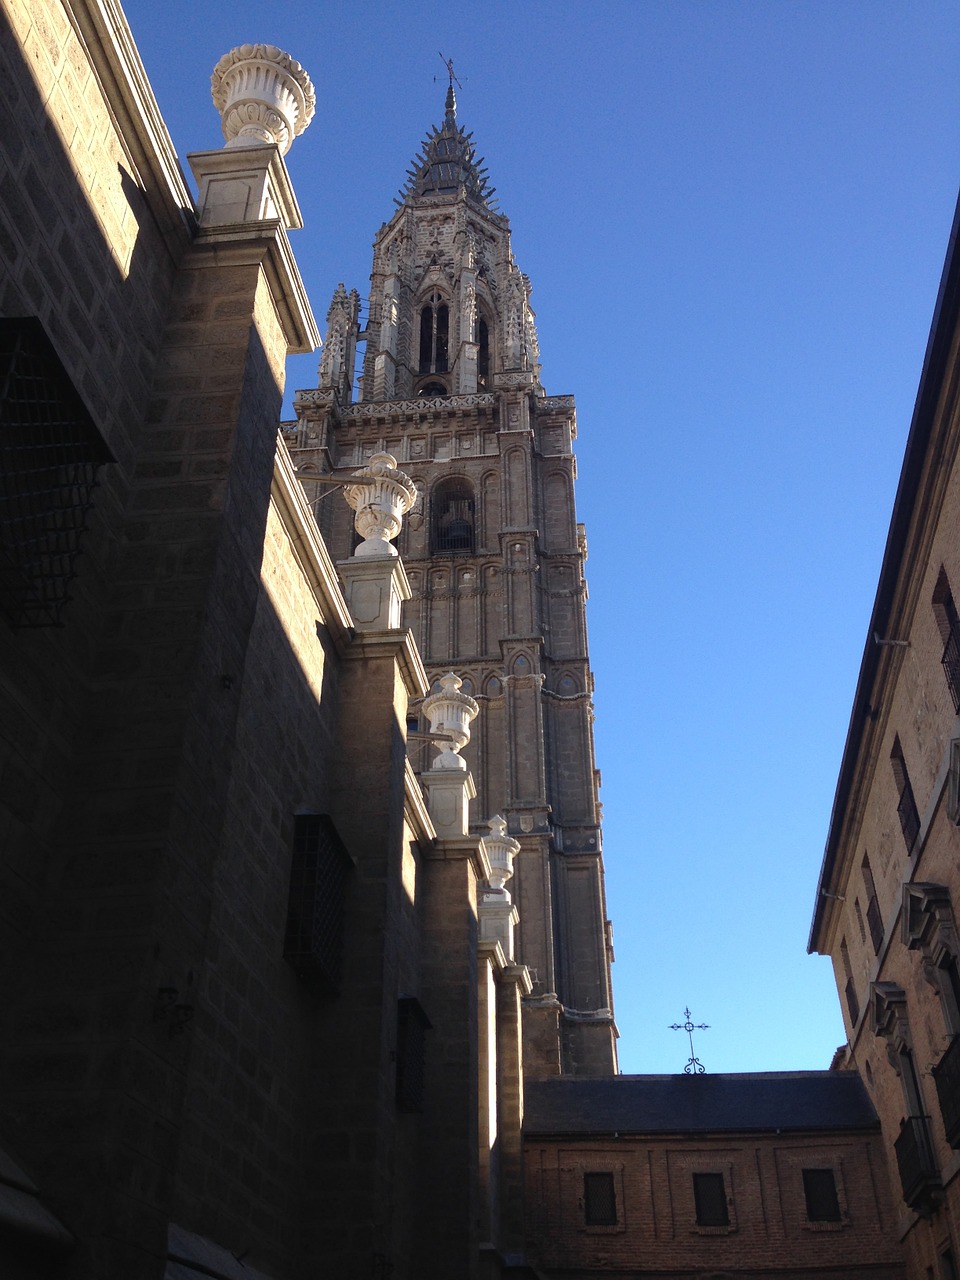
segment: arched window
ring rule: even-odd
[[[446,372],[448,368],[449,338],[449,309],[440,294],[435,292],[420,310],[419,374],[440,373]]]
[[[489,339],[489,328],[486,320],[480,317],[477,330],[478,342],[478,389],[488,389],[490,384],[490,362]]]
[[[473,554],[475,547],[475,504],[473,488],[464,477],[453,477],[439,483],[434,490],[432,504],[432,549],[434,553],[461,554]]]

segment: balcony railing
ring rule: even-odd
[[[954,623],[951,619],[950,631],[943,651],[942,662],[949,690],[953,700],[955,711],[960,712],[960,636],[957,632]]]
[[[924,1116],[912,1116],[901,1121],[900,1135],[894,1143],[904,1200],[908,1206],[924,1216],[928,1215],[939,1201],[942,1185],[938,1169],[935,1163],[928,1127],[928,1118]]]
[[[906,778],[901,789],[899,802],[897,810],[908,854],[912,850],[920,830],[920,820],[910,781]]]
[[[936,1086],[947,1140],[952,1148],[960,1147],[960,1035],[955,1035],[940,1060],[934,1067],[932,1072]]]

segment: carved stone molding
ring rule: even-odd
[[[344,409],[343,416],[347,418],[357,418],[402,415],[427,411],[444,412],[494,406],[497,397],[492,393],[477,393],[435,397],[420,397],[412,399],[381,401],[364,401],[350,406]]]

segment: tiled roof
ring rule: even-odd
[[[561,1077],[529,1082],[525,1086],[524,1133],[564,1135],[615,1133],[645,1134],[847,1129],[877,1129],[880,1123],[858,1074],[851,1071],[678,1075],[642,1075],[583,1078]]]

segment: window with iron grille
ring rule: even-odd
[[[353,863],[328,815],[307,814],[295,816],[293,852],[284,957],[300,975],[328,994],[338,994],[341,984],[345,896],[349,876]]]
[[[453,477],[439,483],[434,489],[432,497],[432,551],[436,554],[472,554],[475,547],[475,503],[473,489],[469,481],[462,477]]]
[[[425,1082],[426,1048],[426,1032],[431,1029],[431,1025],[419,1001],[415,997],[403,996],[398,999],[397,1024],[396,1072],[396,1103],[401,1110],[409,1112],[423,1111]]]
[[[612,1172],[588,1172],[583,1174],[583,1194],[584,1218],[586,1226],[616,1226],[618,1221],[614,1175]]]
[[[114,460],[38,319],[0,319],[0,610],[14,627],[58,626],[69,594],[100,466]]]
[[[960,713],[960,621],[950,586],[944,569],[941,565],[932,601],[935,616],[942,641],[944,646],[941,661],[955,711]]]
[[[884,938],[884,927],[879,905],[874,881],[868,855],[864,854],[861,869],[868,903],[866,916],[875,953],[878,954],[882,946]]]
[[[718,1172],[693,1173],[693,1185],[697,1225],[702,1226],[729,1226],[729,1215],[723,1174]]]
[[[830,1168],[803,1168],[802,1174],[807,1217],[810,1222],[836,1222],[841,1220],[841,1214],[834,1170]]]
[[[840,948],[841,960],[845,978],[845,993],[851,1025],[855,1026],[859,1017],[859,1002],[845,938],[841,940]]]
[[[899,798],[897,810],[908,854],[911,852],[920,830],[920,820],[912,788],[898,736],[896,736],[891,753],[891,763],[898,788]]]

